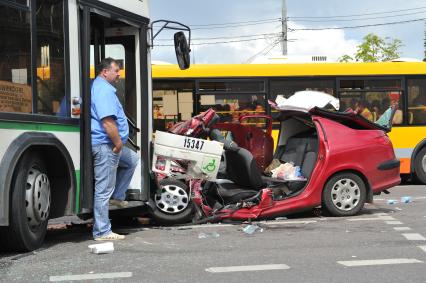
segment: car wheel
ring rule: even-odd
[[[159,182],[160,187],[156,194],[152,197],[156,207],[152,210],[152,215],[156,222],[160,224],[180,224],[189,222],[192,218],[194,214],[194,206],[189,195],[189,188],[184,182],[171,179],[164,179]]]
[[[41,247],[46,233],[51,204],[50,183],[45,164],[43,160],[39,154],[32,152],[26,152],[15,169],[13,177],[10,206],[10,225],[2,230],[2,243],[7,243],[7,247],[3,249],[23,252],[27,251],[31,251]]]
[[[426,147],[425,147],[421,149],[417,154],[414,161],[414,169],[416,177],[416,179],[420,182],[424,184],[426,184]]]
[[[358,175],[351,173],[338,173],[327,182],[323,191],[322,199],[324,208],[333,216],[351,216],[356,214],[363,208],[366,198],[366,187],[364,182]]]

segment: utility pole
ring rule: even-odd
[[[426,62],[426,21],[424,24],[425,31],[424,32],[424,56],[423,61]]]
[[[282,52],[283,56],[287,56],[287,11],[286,0],[282,0]]]

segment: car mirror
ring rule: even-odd
[[[186,37],[184,33],[180,31],[174,34],[174,42],[176,55],[178,64],[180,69],[183,70],[188,69],[190,66],[190,50]]]

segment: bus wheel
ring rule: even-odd
[[[425,147],[421,149],[417,154],[414,161],[414,169],[416,177],[418,181],[424,184],[426,184],[426,147]]]
[[[9,248],[18,251],[30,251],[39,248],[42,244],[47,230],[47,226],[51,203],[50,184],[46,168],[44,161],[39,154],[32,152],[26,152],[15,169],[12,187],[10,207],[10,225],[7,229],[6,235]]]
[[[184,182],[170,179],[164,179],[159,182],[161,194],[155,194],[153,198],[155,204],[155,208],[153,208],[152,215],[156,222],[160,224],[179,224],[186,223],[192,219],[194,212],[194,205],[191,201],[189,194],[189,188]]]

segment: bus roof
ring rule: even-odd
[[[426,74],[426,62],[378,62],[376,63],[316,63],[294,64],[193,64],[189,69],[181,71],[177,65],[153,65],[152,70],[153,78],[205,78],[246,77],[293,77],[316,76],[352,76],[389,75],[415,75]]]

